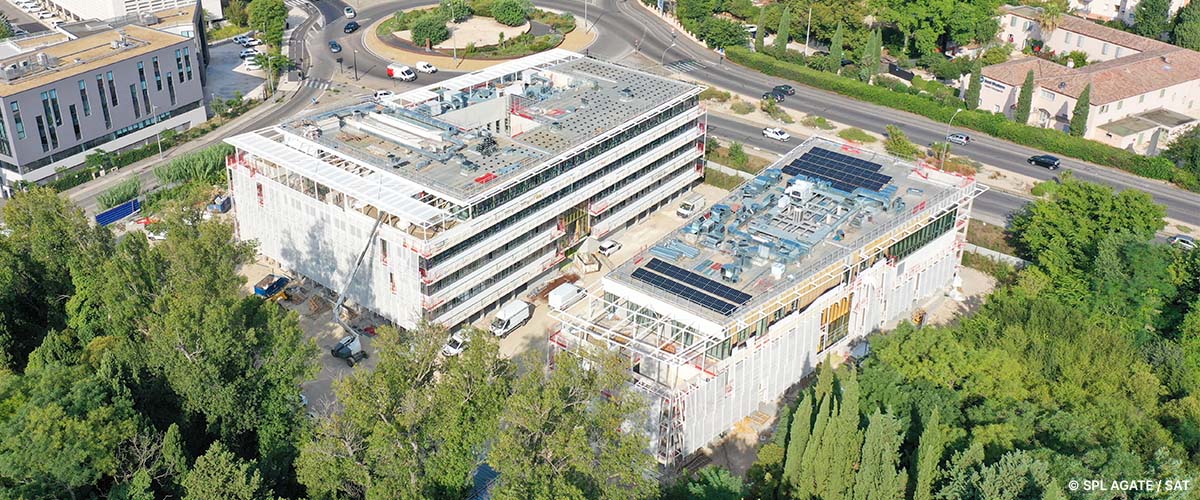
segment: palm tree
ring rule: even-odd
[[[1037,21],[1043,33],[1043,37],[1048,36],[1050,32],[1056,29],[1061,18],[1069,10],[1064,0],[1047,0],[1037,5],[1040,10]]]

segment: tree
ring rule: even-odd
[[[1091,102],[1090,98],[1091,86],[1089,83],[1081,93],[1074,107],[1069,126],[1069,132],[1071,136],[1082,137],[1086,131],[1087,127],[1088,116],[1090,111]]]
[[[206,453],[198,458],[194,467],[182,481],[186,492],[183,500],[202,500],[217,499],[240,500],[266,500],[272,498],[270,491],[264,487],[262,479],[258,471],[254,469],[254,463],[241,460],[217,441],[210,447]]]
[[[1043,33],[1043,37],[1049,37],[1051,32],[1057,28],[1062,16],[1070,10],[1067,0],[1040,0],[1033,3],[1040,10],[1037,21]]]
[[[855,475],[853,494],[854,500],[889,500],[904,497],[905,492],[906,474],[903,468],[898,469],[901,449],[904,438],[900,422],[892,416],[883,414],[877,410],[871,417],[865,435],[861,457],[862,461]]]
[[[839,73],[842,66],[842,62],[844,58],[844,39],[843,26],[840,22],[830,42],[829,56],[828,57],[830,66],[829,71]]]
[[[711,17],[703,22],[699,31],[700,37],[710,48],[719,49],[727,47],[740,47],[745,45],[747,40],[747,34],[742,24],[723,18]]]
[[[1177,166],[1194,174],[1200,175],[1200,127],[1194,127],[1181,134],[1168,145],[1166,150],[1162,155],[1174,162]]]
[[[791,428],[789,433],[791,438],[787,444],[782,477],[786,484],[797,484],[802,476],[803,457],[808,446],[812,431],[812,417],[814,409],[813,394],[802,394],[802,398],[791,421]]]
[[[466,0],[440,0],[438,9],[446,21],[447,20],[457,23],[464,21],[471,13],[470,7]],[[493,10],[496,8],[493,5]]]
[[[748,155],[745,153],[744,148],[741,143],[733,140],[729,147],[727,156],[733,167],[746,167],[748,163],[749,159]]]
[[[596,359],[584,360],[566,353],[555,357],[553,369],[547,373],[538,367],[538,360],[531,357],[524,360],[529,369],[516,383],[513,393],[505,402],[500,432],[489,456],[489,462],[500,475],[500,483],[492,492],[495,499],[606,499],[646,498],[654,494],[656,487],[650,473],[654,467],[654,458],[644,452],[648,438],[640,431],[646,403],[629,385],[626,364],[615,354],[605,351]]]
[[[871,34],[866,47],[861,51],[859,63],[859,79],[865,82],[869,83],[875,75],[879,73],[879,69],[882,59],[882,36],[881,31],[875,30]]]
[[[939,411],[935,408],[926,421],[918,443],[918,447],[914,458],[916,478],[915,485],[913,489],[913,500],[934,500],[934,485],[937,480],[940,469],[941,458],[947,444],[943,431],[940,427]]]
[[[1200,50],[1200,4],[1195,4],[1189,3],[1180,9],[1176,17],[1174,25],[1172,29],[1172,39],[1173,43],[1179,46],[1193,50]]]
[[[764,42],[766,31],[767,9],[764,7],[760,9],[760,13],[755,31],[754,46],[756,52],[762,53],[764,49]]]
[[[1134,14],[1135,23],[1132,30],[1139,35],[1157,40],[1170,29],[1170,0],[1142,0],[1137,3]]]
[[[392,328],[382,328],[374,343],[379,361],[374,371],[359,371],[336,385],[335,392],[344,410],[319,419],[314,438],[303,446],[296,472],[312,498],[354,498],[449,499],[466,497],[471,485],[471,478],[489,441],[497,434],[500,411],[508,395],[512,377],[511,364],[499,358],[498,344],[489,334],[471,329],[468,349],[458,357],[439,359],[439,352],[446,336],[445,328],[422,323],[415,331],[402,333]]]
[[[248,16],[246,10],[246,5],[245,0],[230,0],[227,7],[223,11],[225,17],[232,25],[239,26],[248,26]]]
[[[281,47],[283,34],[288,10],[282,0],[251,0],[247,7],[248,21],[250,27],[260,32],[260,37],[264,43],[277,50]]]
[[[969,78],[968,87],[965,94],[964,99],[967,109],[978,109],[980,102],[980,97],[982,82],[982,74],[981,76],[982,64],[978,59],[973,62]]]
[[[14,36],[14,32],[13,27],[11,21],[5,13],[0,12],[0,39],[5,39]]]
[[[422,16],[412,23],[411,34],[413,42],[422,46],[439,44],[448,39],[450,35],[444,18],[434,13],[430,13]]]
[[[1032,98],[1034,90],[1034,74],[1033,70],[1029,70],[1020,90],[1016,109],[1013,118],[1017,123],[1024,124],[1028,123],[1032,104]]]
[[[908,139],[904,131],[895,125],[890,124],[885,127],[887,137],[884,143],[885,150],[890,154],[899,157],[907,159],[913,159],[919,154],[920,150],[917,146]]]
[[[507,26],[520,26],[525,24],[531,7],[528,2],[524,2],[520,0],[498,0],[492,4],[492,17],[498,22]]]
[[[692,480],[688,483],[687,488],[689,494],[688,498],[700,500],[741,500],[745,491],[745,487],[741,479],[726,469],[712,466],[708,466],[700,470]]]
[[[790,35],[790,28],[791,18],[790,9],[785,8],[779,22],[779,27],[776,32],[774,43],[775,56],[778,58],[785,58],[787,47]]]

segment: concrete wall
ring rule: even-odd
[[[75,19],[82,20],[95,19],[106,20],[130,14],[145,12],[154,12],[176,7],[184,7],[194,5],[196,0],[49,0],[56,6],[72,15]],[[219,19],[223,17],[223,11],[220,0],[201,0],[201,8],[213,15],[213,19]]]

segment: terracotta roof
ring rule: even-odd
[[[1143,52],[1162,49],[1169,49],[1175,47],[1169,44],[1110,27],[1079,17],[1064,14],[1058,19],[1057,28]],[[1003,11],[1036,22],[1041,9],[1027,6],[1014,7],[1010,6],[1004,6]]]

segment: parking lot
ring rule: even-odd
[[[244,48],[236,43],[227,42],[209,47],[210,61],[207,73],[209,77],[208,84],[209,97],[215,96],[223,98],[233,98],[237,92],[243,96],[247,96],[265,82],[265,74],[261,71],[247,71],[239,54]]]
[[[31,15],[20,8],[10,1],[6,0],[0,3],[0,9],[10,22],[13,27],[21,29],[29,33],[34,33],[48,30],[48,27],[32,17]]]

